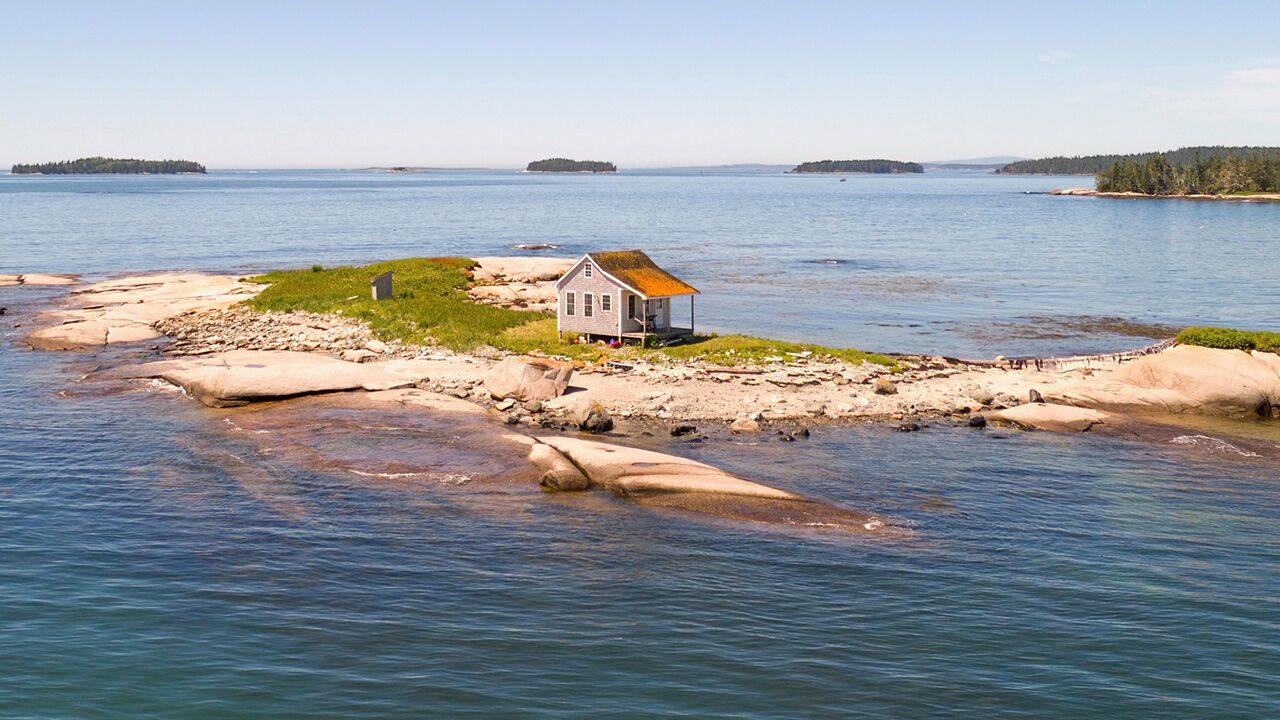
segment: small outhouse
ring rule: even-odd
[[[694,298],[699,291],[662,269],[641,250],[587,253],[556,282],[558,298],[558,330],[562,338],[567,334],[592,338],[645,340],[649,336],[665,341],[694,332]],[[689,300],[689,327],[673,327],[672,322],[672,302],[687,296]]]

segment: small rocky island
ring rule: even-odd
[[[20,175],[118,174],[206,174],[206,168],[199,163],[183,160],[150,160],[92,157],[75,160],[37,164],[14,164],[11,169],[11,174]]]
[[[564,158],[551,158],[530,162],[526,168],[526,172],[551,172],[574,173],[612,173],[617,172],[617,166],[611,162],[601,161],[581,161]]]
[[[868,159],[864,160],[828,160],[805,162],[787,172],[794,174],[817,173],[850,173],[885,174],[924,173],[924,168],[920,163],[880,159]]]

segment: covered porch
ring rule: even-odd
[[[695,294],[671,295],[656,297],[648,297],[632,292],[626,292],[623,306],[624,312],[621,320],[620,339],[638,340],[642,343],[649,337],[665,343],[674,340],[692,336],[695,329]],[[682,306],[684,297],[688,297],[688,326],[674,323],[672,319],[674,303],[680,302]]]

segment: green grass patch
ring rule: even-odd
[[[469,270],[476,264],[466,258],[422,258],[391,261],[364,266],[325,268],[317,266],[302,270],[278,271],[254,277],[252,281],[271,285],[247,304],[261,311],[305,311],[317,313],[334,313],[367,322],[377,338],[425,344],[435,343],[461,352],[490,342],[504,331],[545,317],[541,314],[472,303],[465,292],[470,280]],[[388,271],[393,271],[393,298],[375,302],[371,296],[370,284],[371,278]]]
[[[897,361],[887,356],[853,349],[843,349],[764,339],[740,335],[713,336],[700,336],[684,344],[661,349],[663,353],[678,359],[698,359],[723,365],[761,364],[778,359],[789,360],[795,358],[791,354],[812,353],[813,357],[834,359],[853,364],[868,362],[891,367],[897,367]]]
[[[366,322],[377,338],[423,344],[437,344],[462,352],[486,345],[519,353],[541,353],[592,362],[604,360],[698,360],[725,365],[764,364],[771,361],[795,359],[787,353],[811,352],[814,358],[829,358],[855,364],[869,362],[896,369],[899,365],[893,358],[852,349],[841,349],[733,335],[697,337],[669,348],[642,348],[632,344],[613,349],[597,343],[581,344],[562,342],[557,335],[555,318],[542,313],[508,309],[471,302],[466,294],[474,261],[463,258],[419,258],[384,262],[365,266],[325,268],[317,265],[305,269],[273,272],[249,279],[269,286],[247,304],[260,311],[302,311],[338,314]],[[381,301],[371,299],[369,280],[387,271],[393,272],[393,298]]]
[[[1177,335],[1177,343],[1223,349],[1257,350],[1276,353],[1280,353],[1280,333],[1264,331],[1246,331],[1227,328],[1205,326],[1186,328]]]

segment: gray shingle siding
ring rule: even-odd
[[[617,337],[619,314],[625,314],[625,301],[622,297],[624,289],[597,269],[592,273],[593,277],[585,277],[583,263],[579,263],[565,277],[559,291],[559,315],[561,332],[579,334],[586,333],[610,337]],[[570,291],[576,294],[575,313],[572,317],[565,314],[566,296]],[[589,292],[591,296],[593,317],[587,317],[584,312],[585,296]],[[606,294],[611,296],[610,310],[603,311],[601,297]]]

